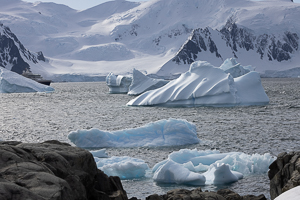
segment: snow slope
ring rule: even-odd
[[[83,11],[78,11],[61,4],[36,2],[31,4],[20,0],[0,0],[0,21],[11,29],[28,49],[36,52],[42,51],[46,57],[50,59],[50,63],[42,69],[48,73],[56,75],[61,74],[76,74],[105,76],[110,72],[117,74],[126,74],[134,68],[155,75],[159,72],[159,76],[169,76],[170,72],[174,74],[184,72],[187,68],[183,70],[178,65],[168,65],[161,70],[162,66],[174,57],[188,38],[194,29],[209,27],[213,30],[221,30],[229,19],[233,19],[238,26],[250,29],[254,36],[267,34],[276,36],[280,42],[284,40],[283,34],[287,31],[300,35],[300,5],[287,0],[259,1],[241,0],[237,1],[231,0],[216,0],[212,1],[200,0],[150,0],[142,3],[123,1],[110,1]],[[237,53],[238,61],[256,68],[259,73],[268,70],[286,70],[297,67],[300,60],[298,46],[290,54],[291,59],[280,62],[257,58],[257,52],[239,48]],[[216,56],[209,52],[205,52],[200,57],[216,65]],[[216,37],[214,43],[222,53],[229,47]],[[224,54],[218,64],[222,63],[226,58],[232,57],[232,54]]]

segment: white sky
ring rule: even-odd
[[[53,2],[59,4],[63,4],[68,5],[68,6],[77,10],[84,10],[91,7],[98,5],[104,2],[108,1],[110,0],[24,0],[22,1],[33,2],[39,1],[44,2]],[[146,0],[128,0],[131,1],[148,1]],[[294,0],[294,2],[299,3],[300,3],[300,0]]]

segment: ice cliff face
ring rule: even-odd
[[[208,27],[203,29],[199,28],[194,30],[189,38],[182,46],[175,56],[171,61],[179,65],[182,64],[190,64],[198,60],[204,52],[211,53],[213,59],[225,60],[226,58],[231,57],[239,58],[239,52],[252,52],[257,59],[280,62],[290,60],[293,54],[298,50],[299,44],[299,36],[295,33],[287,31],[277,35],[273,34],[265,34],[257,35],[251,30],[244,27],[240,27],[235,23],[229,20],[221,30],[212,29]]]
[[[26,49],[13,32],[7,27],[2,24],[0,24],[0,66],[12,71],[13,71],[19,74],[22,74],[24,70],[30,70],[30,66],[28,62],[38,63],[39,60],[45,61],[45,59],[42,53],[42,52],[35,54]]]

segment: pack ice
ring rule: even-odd
[[[185,120],[175,119],[165,119],[150,123],[138,128],[128,129],[110,132],[100,130],[95,128],[87,130],[79,130],[70,132],[68,136],[69,140],[79,147],[86,147],[84,148],[93,147],[101,148],[106,147],[132,147],[153,146],[151,147],[160,146],[173,146],[193,144],[199,143],[200,141],[197,136],[196,127],[195,125]]]
[[[151,106],[155,105],[162,106],[181,106],[185,107],[202,106],[226,106],[249,105],[263,105],[269,103],[269,99],[262,86],[260,76],[258,73],[253,71],[233,79],[232,75],[226,73],[221,68],[217,68],[205,61],[198,61],[191,64],[189,70],[178,78],[172,81],[160,88],[146,92],[127,103],[130,106]]]
[[[39,92],[53,92],[54,88],[44,85],[32,80],[22,76],[14,72],[8,70],[2,67],[0,67],[0,93],[20,93]]]

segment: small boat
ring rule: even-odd
[[[22,75],[23,76],[27,78],[31,79],[42,84],[47,85],[51,85],[49,84],[53,81],[44,79],[43,78],[41,75],[37,74],[33,74],[31,71],[27,70],[23,72]]]

